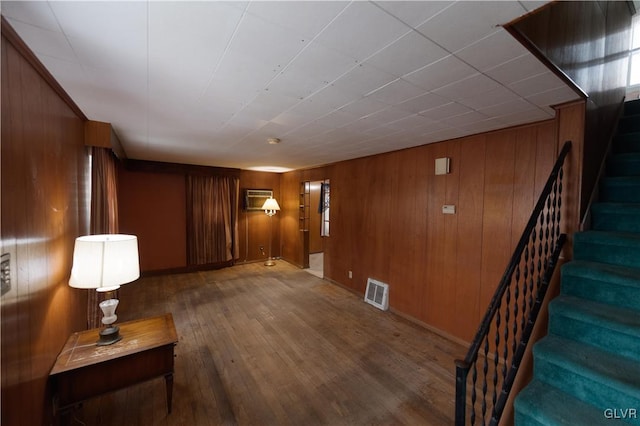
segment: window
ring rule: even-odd
[[[628,80],[627,87],[636,86],[640,86],[640,14],[636,14],[633,18],[632,23],[631,46],[629,66]]]

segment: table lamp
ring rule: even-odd
[[[122,285],[136,280],[140,276],[137,237],[133,235],[117,234],[106,234],[104,235],[91,235],[79,237],[75,240],[72,269],[69,284],[73,288],[95,289],[99,292],[109,292],[104,301],[98,303],[103,313],[102,323],[106,326],[100,330],[97,345],[110,345],[122,339],[119,333],[119,327],[114,324],[117,319],[115,312],[119,302],[112,293]]]
[[[263,264],[266,266],[274,266],[275,262],[271,256],[271,251],[273,227],[273,217],[280,208],[275,198],[269,197],[265,202],[262,207],[266,214],[266,215],[270,217],[270,223],[269,246],[269,255],[268,260]]]

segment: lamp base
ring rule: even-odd
[[[121,340],[123,338],[119,334],[119,326],[112,325],[102,330],[99,332],[100,340],[95,344],[98,346],[104,346],[113,344]]]
[[[275,266],[276,264],[275,260],[271,258],[270,258],[266,261],[265,261],[264,265],[267,266]]]

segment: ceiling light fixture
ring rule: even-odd
[[[281,140],[278,138],[268,138],[267,141],[268,143],[273,145],[278,144],[279,144]]]

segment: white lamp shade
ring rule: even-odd
[[[278,211],[281,209],[280,208],[275,198],[267,198],[265,202],[262,207],[262,210],[267,210]]]
[[[121,285],[134,281],[140,276],[137,237],[133,235],[117,234],[95,235],[78,237],[75,242],[73,258],[73,263],[69,285],[76,288],[94,288],[101,292],[116,289]]]

